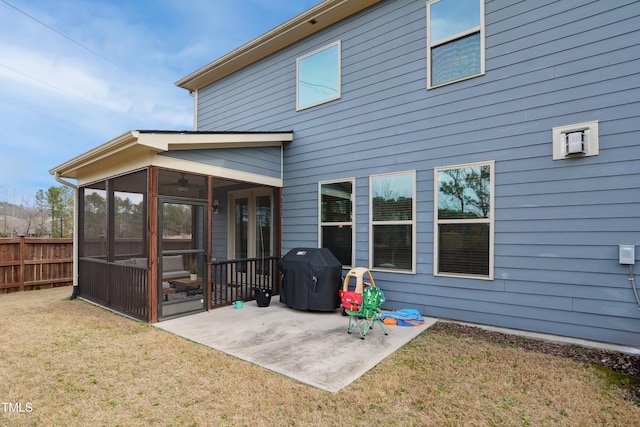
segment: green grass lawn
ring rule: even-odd
[[[445,328],[428,330],[339,393],[325,392],[142,323],[112,313],[81,300],[69,301],[70,287],[0,295],[0,426],[273,426],[390,426],[583,426],[600,425],[623,426],[640,425],[640,407],[628,400],[600,369],[570,360],[447,333]]]

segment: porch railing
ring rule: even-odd
[[[280,291],[281,279],[278,265],[279,257],[267,257],[220,261],[211,264],[211,285],[210,292],[213,307],[217,307],[230,304],[235,301],[249,301],[255,299],[255,290],[271,290],[272,295],[278,295]]]
[[[89,258],[80,258],[79,264],[80,296],[96,303],[141,320],[148,321],[148,286],[147,269],[118,263],[110,263]],[[210,292],[213,307],[228,305],[237,300],[248,301],[255,299],[256,290],[271,290],[272,295],[280,294],[281,280],[278,264],[279,257],[245,259],[221,261],[212,264],[211,269]]]
[[[94,302],[119,312],[144,321],[148,321],[148,288],[147,269],[133,266],[129,266],[116,263],[107,263],[103,261],[81,258],[79,264],[80,296]]]

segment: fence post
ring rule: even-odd
[[[20,286],[20,292],[24,291],[25,281],[25,235],[22,234],[18,236],[20,240],[19,247],[19,263],[18,274]]]

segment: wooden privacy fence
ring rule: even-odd
[[[73,281],[73,240],[69,238],[38,238],[20,237],[18,238],[0,238],[0,294],[13,292],[72,285]]]

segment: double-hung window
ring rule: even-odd
[[[430,88],[476,76],[484,73],[484,0],[435,0],[427,2],[427,87]]]
[[[341,94],[341,43],[338,41],[312,52],[297,59],[297,110],[301,110],[340,98]]]
[[[434,275],[440,275],[474,277],[493,280],[494,191],[494,162],[485,162],[462,165],[434,168],[435,193],[434,250]]]
[[[416,209],[416,175],[415,171],[408,171],[398,173],[370,176],[370,269],[385,269],[403,272],[415,273]]]
[[[345,267],[352,267],[354,263],[354,240],[355,236],[354,229],[354,210],[355,178],[336,181],[325,181],[319,183],[319,204],[320,228],[319,232],[320,240],[320,247],[328,248]]]

